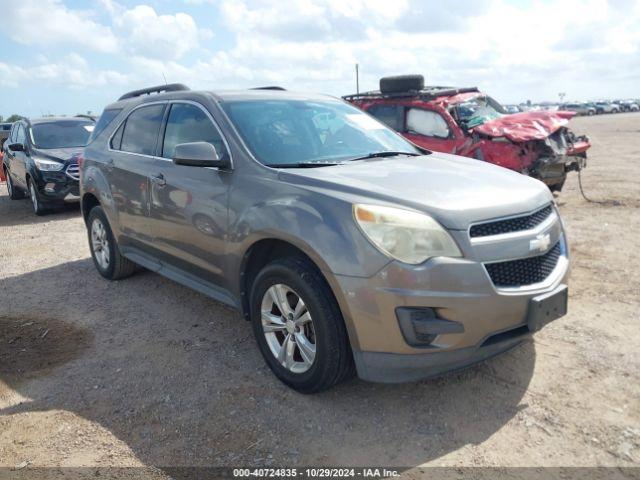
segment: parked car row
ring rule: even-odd
[[[96,124],[91,118],[54,118],[22,120],[14,124],[5,145],[7,184],[11,199],[28,195],[37,214],[71,197],[79,197],[93,263],[100,275],[111,280],[126,278],[142,266],[237,309],[251,323],[259,349],[274,374],[286,384],[303,393],[319,392],[356,373],[365,380],[388,382],[411,381],[463,368],[512,348],[547,323],[566,313],[569,256],[563,227],[549,187],[519,172],[550,179],[551,173],[581,167],[589,141],[566,130],[570,112],[507,115],[498,103],[476,89],[425,87],[414,77],[383,78],[380,91],[346,97],[348,102],[328,96],[293,93],[277,88],[224,92],[193,91],[178,83],[129,92],[105,109]]]
[[[515,113],[529,111],[556,111],[561,110],[568,111],[572,111],[580,115],[592,115],[610,113],[635,112],[640,111],[640,99],[638,100],[623,100],[607,101],[585,102],[570,102],[564,103],[544,102],[540,104],[533,104],[505,105],[504,108],[509,113]]]

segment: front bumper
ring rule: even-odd
[[[359,377],[367,381],[387,383],[398,383],[418,380],[437,376],[444,373],[448,373],[463,369],[510,350],[529,338],[531,334],[526,325],[506,332],[493,335],[480,345],[476,346],[444,351],[434,354],[398,354],[382,352],[353,352]]]
[[[51,172],[46,172],[40,171],[34,176],[36,179],[36,184],[41,197],[41,201],[50,204],[62,203],[70,201],[75,201],[79,200],[79,181],[69,176],[65,171]]]
[[[560,232],[562,255],[554,271],[540,284],[526,287],[501,289],[494,287],[481,258],[434,258],[419,267],[392,262],[371,278],[336,276],[342,295],[341,306],[347,320],[358,376],[365,380],[385,382],[400,382],[425,378],[466,367],[512,348],[528,336],[527,318],[530,300],[537,296],[564,288],[569,274],[568,254],[564,237]],[[438,335],[428,346],[413,346],[408,343],[399,326],[396,310],[401,307],[433,309],[438,318],[463,325],[463,331]],[[458,243],[466,236],[466,231],[456,234]],[[484,251],[476,246],[476,252],[490,254],[486,245]]]

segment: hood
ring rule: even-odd
[[[84,147],[66,147],[68,148],[46,149],[35,149],[35,153],[39,156],[47,158],[54,160],[65,162],[65,163],[71,160],[78,155],[82,153]]]
[[[472,222],[528,212],[552,201],[552,196],[549,190],[542,182],[504,168],[476,160],[440,153],[433,153],[422,157],[399,157],[351,162],[339,165],[306,169],[284,169],[279,172],[281,180],[294,184],[307,186],[331,195],[340,195],[348,201],[365,203],[386,202],[429,213],[447,228],[465,230]]]
[[[524,112],[503,116],[472,128],[472,131],[478,133],[492,137],[505,137],[514,142],[520,142],[545,139],[556,131],[562,127],[566,126],[569,121],[575,114],[575,112],[563,111],[537,111],[533,112]]]

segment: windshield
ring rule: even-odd
[[[500,104],[489,96],[479,96],[453,106],[453,116],[463,128],[470,129],[486,122],[500,117],[507,113]]]
[[[55,122],[40,123],[33,125],[31,129],[32,141],[37,148],[48,149],[85,146],[88,140],[90,134],[94,127],[94,122],[85,121],[53,121]]]
[[[223,102],[223,108],[229,116],[247,145],[257,159],[265,165],[278,166],[323,163],[338,163],[381,152],[406,152],[412,154],[419,154],[414,146],[384,125],[356,108],[338,101],[272,100]]]

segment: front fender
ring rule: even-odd
[[[353,219],[352,203],[315,192],[309,192],[296,188],[289,192],[282,192],[272,198],[249,206],[237,214],[236,221],[230,221],[229,238],[231,244],[236,245],[238,252],[245,252],[257,241],[268,238],[285,241],[299,248],[315,262],[321,270],[332,274],[362,277],[370,277],[391,261],[376,249],[361,233]],[[232,218],[235,212],[229,211]]]

